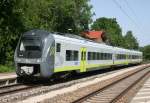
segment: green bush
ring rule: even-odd
[[[12,66],[0,65],[0,73],[7,72],[14,72],[15,70],[16,69]]]

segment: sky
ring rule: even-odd
[[[112,18],[116,18],[118,22],[122,29],[123,35],[129,30],[131,30],[132,31],[134,36],[136,37],[138,41],[140,46],[150,45],[150,0],[91,0],[91,5],[93,6],[92,11],[95,12],[95,16],[93,16],[93,18],[94,22],[97,18],[103,17]],[[118,5],[114,2],[116,1],[118,4]]]

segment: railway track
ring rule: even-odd
[[[99,71],[96,72],[98,73],[93,72],[87,73],[85,76],[85,74],[77,76],[72,77],[71,81],[70,79],[68,80],[64,80],[63,83],[61,79],[61,81],[50,81],[52,82],[47,84],[41,83],[43,84],[39,83],[39,84],[37,83],[36,85],[32,85],[33,83],[31,85],[27,84],[28,85],[24,84],[17,84],[11,85],[0,87],[1,91],[0,92],[0,102],[6,103],[7,102],[17,101],[25,99],[29,97],[38,95],[42,93],[46,93],[50,91],[55,90],[66,87],[72,85],[76,83],[85,82],[83,81],[91,80],[95,78],[102,77],[106,75],[112,74],[116,72],[122,71],[123,68],[121,69],[118,68],[117,70],[113,71],[112,70],[103,72]]]
[[[29,85],[18,83],[17,84],[5,86],[4,87],[0,87],[0,97],[7,95],[13,94],[19,92],[30,89],[41,86],[42,85],[35,85],[31,84],[33,85]]]
[[[112,83],[113,84],[108,85],[105,87],[95,91],[87,95],[72,102],[73,103],[124,103],[124,102],[120,100],[130,89],[140,81],[144,78],[145,78],[149,76],[150,76],[150,70],[146,69],[143,70],[139,71],[138,71],[130,75],[128,75],[128,76],[117,81]],[[119,99],[120,101],[118,102]]]
[[[35,84],[38,85],[42,85],[40,84],[44,85],[44,83],[47,84],[46,82],[42,82],[40,79],[40,82],[34,81],[35,82],[31,84],[31,79],[28,83],[27,81],[27,84],[24,84],[22,80],[21,83],[19,83],[17,82],[17,78],[8,78],[10,79],[5,79],[0,81],[2,84],[4,81],[5,83],[3,83],[8,85],[1,85],[0,84],[0,88],[1,92],[0,90],[0,96],[5,95],[5,94],[13,92],[13,91],[17,91],[25,89],[29,87],[30,88],[33,86],[35,86]],[[80,76],[75,76],[75,79],[78,79],[83,78],[87,76],[98,75],[96,74],[104,73],[105,75],[105,73],[109,74],[110,72],[110,74],[114,72],[118,72],[117,71],[122,69],[123,68],[120,69],[118,68],[117,67],[115,71],[111,70],[107,71],[109,70],[105,70],[101,72],[101,71],[96,72],[98,73],[92,72],[88,74],[87,72],[87,75],[84,75],[84,74]],[[53,84],[56,84],[61,82],[59,80],[55,80],[58,81]],[[6,83],[7,82],[5,81],[9,81],[9,83],[8,84]],[[67,79],[66,82],[68,81]],[[65,83],[65,80],[64,81]]]
[[[66,81],[62,83],[57,83],[45,85],[41,84],[31,85],[18,84],[11,86],[0,87],[1,91],[0,92],[0,102],[7,103],[5,102],[10,102],[14,101],[12,102],[23,100],[29,97],[36,96],[42,93],[42,94],[45,93],[52,91],[53,91],[63,88],[73,85],[77,83],[83,82],[89,80],[91,80],[95,78],[99,78],[107,75],[112,74],[118,71],[110,71],[112,72],[108,72],[96,75],[89,77],[83,77],[76,79],[68,81]],[[136,73],[139,71],[138,69]],[[75,101],[73,102],[77,102],[79,101]],[[117,70],[120,71],[122,70]],[[77,78],[76,76],[75,78]],[[88,99],[87,97],[86,99]]]

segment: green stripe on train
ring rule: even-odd
[[[115,62],[115,64],[109,63],[111,64],[90,64],[86,65],[86,67],[87,69],[97,67],[102,67],[114,65],[121,64],[128,65],[126,64],[131,63],[129,61],[125,61],[124,63],[124,61],[122,62],[118,61],[120,62]],[[70,71],[73,70],[80,70],[81,73],[81,66],[65,66],[63,67],[55,68],[54,71],[55,72]]]

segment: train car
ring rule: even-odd
[[[60,33],[54,33],[41,30],[32,30],[23,34],[20,39],[17,46],[15,53],[14,58],[16,69],[16,74],[20,77],[36,76],[48,78],[57,73],[73,71],[80,72],[84,72],[99,69],[113,66],[126,65],[140,63],[142,60],[142,53],[137,51],[129,50],[121,48],[114,47],[103,44],[97,43],[90,40],[88,40],[78,36],[74,36],[70,34],[61,35]]]

